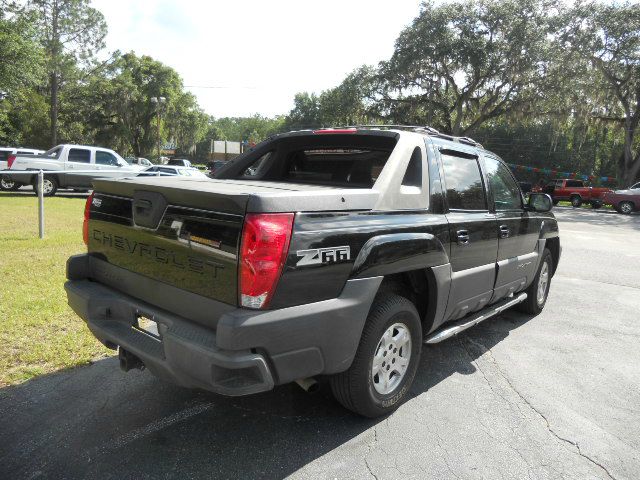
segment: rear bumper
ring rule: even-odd
[[[221,313],[215,330],[194,322],[176,312],[169,312],[91,279],[88,254],[70,257],[67,267],[67,275],[70,280],[65,285],[69,304],[101,342],[112,348],[119,346],[140,358],[151,372],[158,376],[183,386],[201,388],[225,395],[244,395],[270,390],[273,386],[316,375],[337,373],[348,369],[354,357],[368,312],[382,278],[378,277],[348,281],[340,298],[283,309],[268,311],[256,311],[236,308]],[[161,342],[131,327],[140,315],[154,319],[158,324]]]

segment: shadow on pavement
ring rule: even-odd
[[[206,392],[183,389],[157,380],[150,373],[137,371],[124,374],[119,370],[116,358],[107,358],[89,366],[39,377],[21,385],[0,389],[0,478],[177,478],[283,478],[362,433],[383,419],[364,419],[345,410],[332,397],[326,381],[317,395],[307,394],[295,385],[282,386],[263,394],[237,398],[220,397]],[[418,396],[456,373],[466,375],[475,372],[474,361],[479,353],[466,350],[461,340],[454,338],[440,344],[424,348],[420,366],[411,393],[412,397]],[[490,348],[506,338],[510,331],[526,323],[531,318],[512,312],[507,313],[461,334]]]

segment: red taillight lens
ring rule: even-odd
[[[83,231],[83,240],[86,246],[88,245],[89,235],[88,229],[88,225],[90,214],[90,208],[94,197],[94,193],[92,192],[87,199],[85,206],[84,212]]]
[[[11,168],[16,158],[16,155],[9,155],[7,158],[7,162],[8,168]]]
[[[274,292],[287,256],[291,235],[294,217],[294,213],[280,213],[276,214],[248,214],[245,218],[240,251],[239,278],[240,304],[244,307],[259,309],[267,307]]]

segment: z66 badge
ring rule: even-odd
[[[298,257],[303,257],[297,262],[297,266],[315,265],[334,262],[342,261],[350,259],[350,246],[341,246],[339,247],[323,248],[317,249],[299,250],[296,252]]]

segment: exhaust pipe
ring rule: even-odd
[[[308,393],[316,393],[319,389],[319,385],[317,381],[313,378],[306,378],[302,379],[299,379],[294,382],[299,385],[302,389]]]
[[[138,357],[127,351],[121,347],[118,347],[118,355],[120,367],[124,372],[134,369],[144,370],[145,366],[143,362]]]

